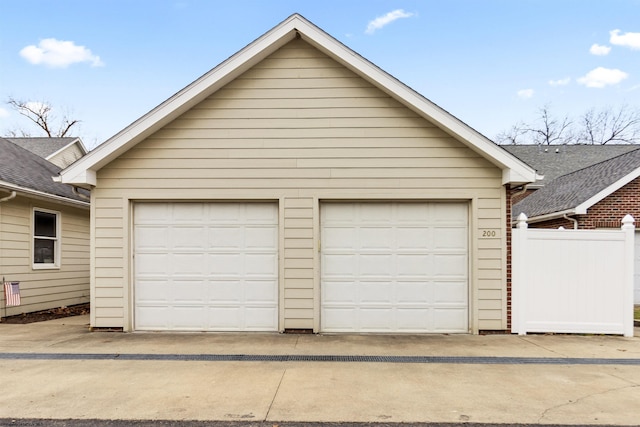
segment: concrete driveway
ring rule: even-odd
[[[0,418],[14,418],[268,421],[445,422],[638,425],[640,410],[640,330],[634,338],[607,336],[533,335],[522,337],[507,335],[470,336],[466,335],[385,336],[381,335],[317,335],[89,332],[87,315],[27,325],[0,324]]]

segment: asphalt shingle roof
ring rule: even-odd
[[[0,138],[0,180],[12,184],[49,194],[86,202],[86,200],[74,194],[70,186],[60,183],[54,182],[52,177],[57,175],[61,169],[57,166],[41,157],[27,150],[5,138]]]
[[[11,137],[6,139],[35,154],[43,158],[47,158],[47,157],[63,148],[77,139],[76,137],[62,137],[58,138],[38,137]]]
[[[535,183],[535,186],[545,185],[558,177],[637,149],[638,145],[630,145],[625,145],[506,145],[500,146],[535,169],[539,174],[544,175],[544,179]]]
[[[515,218],[523,211],[529,218],[557,212],[561,212],[576,207],[640,167],[640,148],[633,146],[634,150],[618,156],[562,176],[558,177],[513,206],[513,217]]]

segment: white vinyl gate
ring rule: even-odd
[[[526,217],[522,213],[518,220],[518,228],[513,230],[512,273],[512,332],[522,334],[530,332],[581,333],[595,333],[633,335],[634,219],[628,214],[623,220],[622,230],[559,230],[527,228]]]

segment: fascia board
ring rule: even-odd
[[[50,201],[54,201],[65,205],[69,205],[88,209],[91,203],[87,202],[68,198],[62,196],[54,195],[36,190],[9,183],[4,181],[0,181],[0,187],[26,195],[35,198]]]
[[[633,171],[599,192],[580,204],[575,208],[576,214],[587,214],[587,210],[597,203],[629,183],[640,176],[640,167]]]

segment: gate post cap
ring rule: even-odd
[[[628,214],[624,216],[624,217],[622,220],[622,229],[635,228],[634,224],[635,222],[635,220],[632,215]]]

